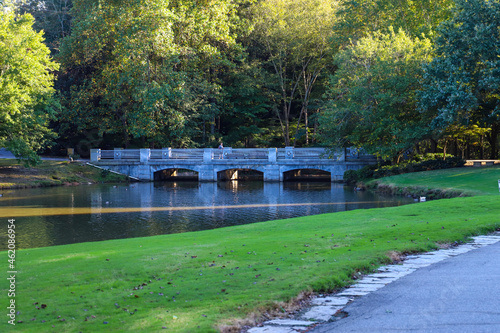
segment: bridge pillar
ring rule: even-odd
[[[101,149],[91,149],[91,154],[90,161],[93,162],[98,162],[100,160],[101,156]]]
[[[206,163],[211,163],[212,159],[212,149],[210,148],[205,148],[203,151],[203,162]]]
[[[268,161],[271,163],[276,163],[277,161],[277,148],[269,148],[268,151]]]
[[[273,182],[273,181],[277,182],[282,181],[282,174],[278,165],[274,164],[276,165],[269,165],[265,166],[264,171],[264,175],[263,175],[265,183],[266,182]]]
[[[149,149],[140,149],[140,161],[141,163],[148,162],[150,158],[151,152],[151,150]]]
[[[346,170],[346,165],[344,164],[337,164],[331,167],[331,182],[339,182],[343,181],[343,177],[344,173]]]
[[[153,173],[153,171],[150,165],[144,165],[140,164],[142,165],[137,166],[136,176],[139,180],[144,181],[150,181],[154,180]]]
[[[217,180],[217,177],[212,164],[203,164],[200,169],[198,173],[198,178],[200,182],[213,182]]]
[[[162,159],[170,159],[171,157],[171,148],[163,148],[162,151]]]

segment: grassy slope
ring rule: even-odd
[[[500,195],[483,196],[440,200],[399,207],[355,211],[267,222],[200,232],[60,246],[18,251],[16,261],[18,271],[16,297],[17,310],[21,312],[16,319],[24,322],[16,325],[15,330],[26,332],[58,332],[163,331],[163,326],[174,332],[210,331],[232,318],[242,318],[259,309],[280,308],[284,304],[276,302],[289,300],[305,290],[325,291],[335,289],[350,283],[352,275],[357,271],[368,272],[380,264],[388,262],[388,253],[392,251],[406,252],[425,251],[436,247],[437,243],[460,241],[473,234],[486,233],[500,227]],[[483,169],[472,169],[476,182],[485,182]],[[2,331],[13,329],[4,321],[0,325]],[[6,308],[7,300],[2,299],[0,306]],[[6,294],[4,279],[1,293]],[[457,174],[470,169],[458,169]],[[47,308],[38,310],[45,303]]]
[[[98,169],[87,166],[83,163],[70,163],[67,161],[54,161],[50,160],[44,161],[37,167],[27,168],[15,160],[7,159],[0,159],[0,189],[46,186],[54,186],[72,183],[105,182],[115,182],[126,181],[126,177],[110,173],[104,174]]]
[[[417,192],[420,190],[438,189],[462,192],[468,195],[480,195],[499,194],[498,181],[500,178],[500,166],[493,166],[491,167],[484,167],[478,168],[468,167],[452,169],[438,170],[426,172],[419,172],[406,174],[379,179],[372,182],[378,185],[382,185],[401,188],[407,187],[410,191]]]

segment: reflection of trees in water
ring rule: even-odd
[[[15,218],[16,244],[16,249],[20,249],[51,246],[54,245],[55,234],[57,231],[53,224],[47,224],[44,217],[22,217],[20,218]],[[7,249],[7,240],[1,244],[0,249],[5,250]],[[8,209],[4,211],[8,214]]]
[[[34,216],[15,219],[19,225],[18,241],[23,248],[36,247],[111,239],[147,236],[200,230],[322,213],[395,205],[404,198],[382,203],[378,201],[380,197],[372,192],[356,192],[350,187],[345,187],[341,184],[312,182],[253,182],[232,181],[203,183],[195,182],[164,182],[103,185],[27,190],[19,200],[12,199],[8,202],[21,213],[18,206],[26,213],[31,209]],[[44,208],[37,207],[58,207],[57,216],[44,216]],[[405,202],[413,202],[410,198]]]

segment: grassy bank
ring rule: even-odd
[[[82,162],[57,161],[45,160],[39,166],[30,168],[25,167],[20,163],[12,159],[0,159],[0,189],[24,188],[33,187],[68,185],[76,185],[81,183],[112,182],[122,182],[127,180],[126,177],[107,172],[88,166]]]
[[[432,199],[433,198],[481,195],[495,194],[499,193],[498,181],[500,178],[500,166],[477,168],[467,167],[411,173],[377,179],[367,183],[368,187],[393,194],[406,195],[404,194],[425,195]]]
[[[107,332],[138,331],[205,332],[216,331],[236,323],[243,324],[264,318],[270,311],[286,314],[288,302],[303,292],[335,290],[351,283],[357,272],[370,272],[379,265],[390,262],[391,254],[427,251],[443,244],[463,241],[472,235],[490,232],[500,227],[500,195],[490,195],[440,200],[392,208],[361,210],[267,222],[199,232],[21,250],[16,252],[16,309],[18,322],[14,328],[4,320],[0,325],[0,331],[45,332]],[[7,282],[5,278],[0,293],[7,294]],[[484,175],[479,173],[474,180],[485,183]],[[9,301],[2,297],[1,306],[5,310]],[[463,170],[457,168],[457,178]]]

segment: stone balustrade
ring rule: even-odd
[[[153,180],[155,173],[165,170],[182,169],[197,172],[199,181],[216,181],[229,170],[251,170],[262,172],[264,181],[283,181],[285,172],[297,170],[319,170],[330,173],[332,181],[342,181],[345,170],[352,169],[359,169],[365,165],[375,163],[376,159],[370,155],[359,154],[359,150],[342,149],[335,152],[324,148],[296,148],[292,147],[278,148],[238,148],[226,147],[222,149],[205,148],[201,149],[176,149],[172,148],[154,149],[120,149],[116,148],[112,150],[91,149],[91,163],[96,166],[143,180]]]

